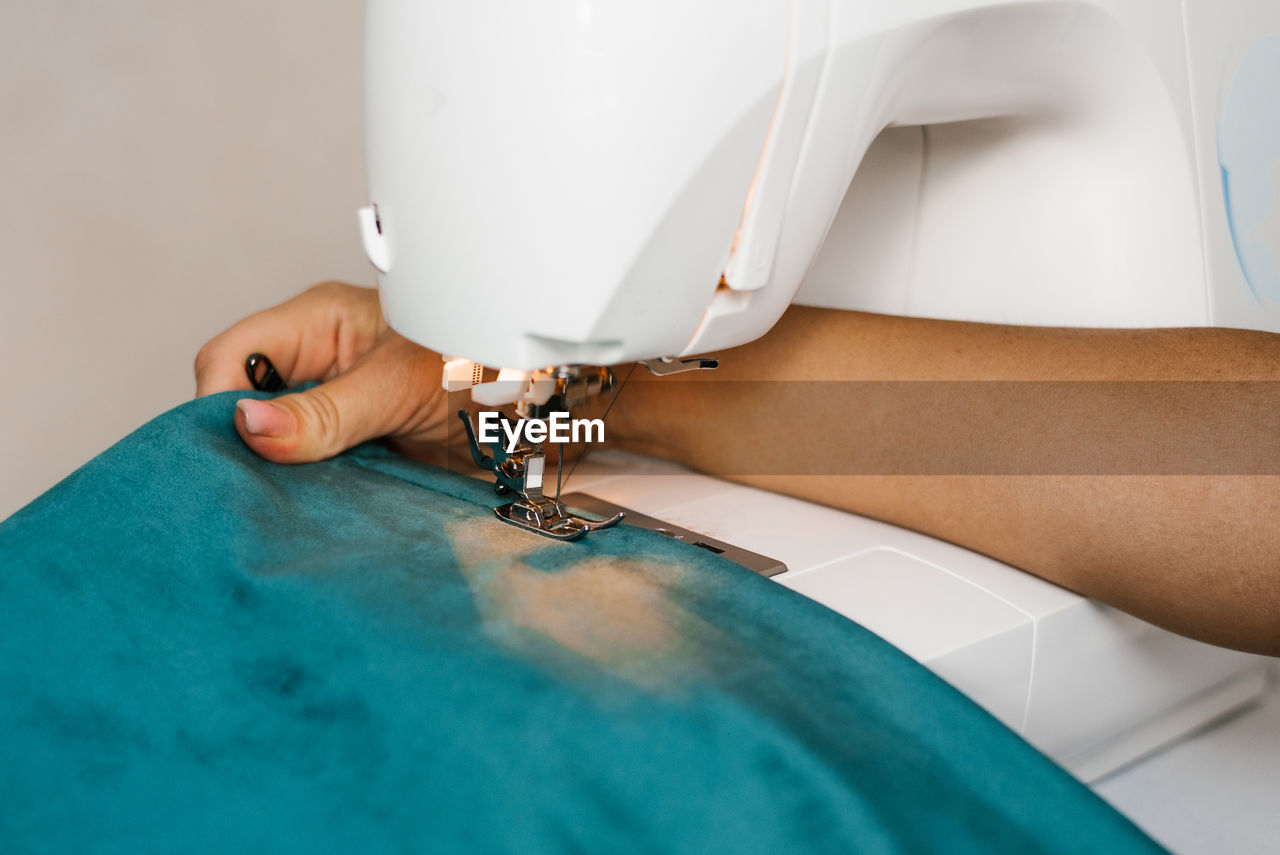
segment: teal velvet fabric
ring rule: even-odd
[[[233,394],[196,400],[147,424],[0,526],[0,852],[727,852],[1157,852],[1134,826],[982,711],[887,643],[825,608],[711,554],[646,531],[623,527],[567,545],[522,532],[493,518],[489,486],[367,445],[327,462],[302,466],[269,465],[248,452],[232,429]]]

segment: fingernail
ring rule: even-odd
[[[298,428],[295,416],[290,412],[267,402],[253,399],[240,399],[236,404],[238,410],[243,414],[246,430],[252,435],[268,437],[282,437],[293,433]]]

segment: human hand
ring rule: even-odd
[[[195,358],[196,396],[252,388],[243,364],[254,351],[266,354],[289,385],[322,380],[312,389],[263,401],[247,398],[236,402],[235,427],[246,444],[264,458],[281,463],[303,463],[329,458],[359,443],[379,437],[389,437],[397,451],[423,458],[448,438],[448,401],[441,387],[442,357],[393,332],[383,319],[377,291],[329,281],[313,287],[286,302],[246,318],[206,343]]]

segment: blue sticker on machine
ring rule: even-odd
[[[1219,125],[1219,156],[1228,221],[1235,249],[1247,283],[1254,297],[1264,304],[1280,304],[1280,36],[1270,36],[1257,41],[1247,53],[1228,91]]]

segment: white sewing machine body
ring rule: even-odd
[[[370,199],[360,221],[390,325],[427,347],[485,365],[530,370],[720,351],[764,335],[790,303],[908,315],[1034,325],[1137,327],[1218,325],[1280,330],[1280,287],[1245,263],[1226,190],[1222,116],[1237,109],[1231,77],[1261,36],[1280,32],[1280,5],[1262,0],[1024,0],[754,0],[465,4],[418,0],[371,0],[368,13],[366,111]],[[699,476],[585,478],[571,486],[788,562],[781,582],[861,621],[942,674],[1079,774],[1094,777],[1260,692],[1260,660],[1179,639],[980,556],[907,531]]]

